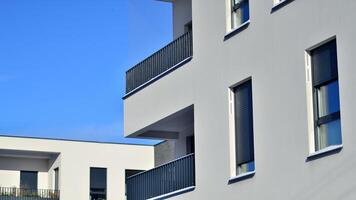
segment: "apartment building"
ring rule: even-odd
[[[356,74],[356,27],[354,22],[356,1],[352,0],[337,1],[329,0],[224,0],[162,0],[162,3],[171,3],[173,8],[173,41],[126,72],[126,94],[124,98],[124,111],[125,137],[165,139],[157,148],[163,150],[155,159],[155,168],[127,178],[128,200],[154,199],[199,200],[203,199],[296,200],[356,200],[356,135],[352,132],[356,128],[352,115],[356,108],[354,101],[356,93],[354,74]]]
[[[122,200],[126,199],[125,179],[132,175],[151,168],[154,166],[154,146],[109,143],[105,143],[49,139],[0,136],[0,200],[106,200]]]

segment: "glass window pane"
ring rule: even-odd
[[[339,94],[339,88],[338,81],[336,81],[329,84],[323,86],[318,89],[318,105],[319,117],[321,117],[340,111]]]
[[[253,129],[253,120],[252,97],[252,86],[251,81],[249,81],[240,85],[234,89],[235,113],[235,138],[236,160],[236,164],[239,165],[250,162],[254,160],[254,152]]]
[[[93,200],[104,200],[106,199],[107,179],[107,173],[106,168],[90,168],[90,199]]]
[[[326,81],[333,80],[331,79],[337,78],[338,74],[337,65],[336,41],[334,40],[330,42],[319,47],[312,51],[311,52],[312,59],[313,77],[313,83],[314,85],[318,85]]]
[[[249,4],[248,0],[245,0],[241,8],[242,15],[241,13],[242,19],[241,24],[244,23],[249,20]]]
[[[20,187],[26,189],[37,189],[38,185],[38,172],[32,171],[21,171],[20,174]]]
[[[237,170],[237,174],[240,174],[250,172],[255,170],[255,162],[253,161],[251,162],[239,165]]]
[[[316,150],[319,150],[332,145],[339,145],[342,143],[341,132],[341,127],[340,120],[336,120],[325,124],[323,124],[318,127],[317,142],[317,146]]]
[[[57,168],[54,170],[55,176],[54,174],[55,178],[54,176],[55,180],[54,189],[57,190],[59,190],[59,168]]]
[[[241,25],[242,24],[249,20],[249,4],[248,0],[232,0],[232,29],[234,29]],[[234,9],[233,9],[235,5],[239,4],[240,2],[240,8],[234,11]]]

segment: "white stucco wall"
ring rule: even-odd
[[[177,38],[185,33],[185,25],[190,22],[192,21],[192,0],[175,0],[173,4],[173,35],[174,39]]]
[[[124,100],[124,133],[126,137],[140,130],[145,127],[154,123],[182,109],[192,105],[193,99],[193,86],[192,67],[193,59],[181,67],[174,70],[174,72],[167,75]]]
[[[70,200],[74,199],[81,200],[85,200],[89,199],[89,185],[90,167],[100,167],[107,168],[107,200],[125,199],[125,169],[131,169],[146,170],[154,167],[154,154],[152,146],[118,144],[98,143],[83,142],[24,138],[8,137],[0,137],[0,145],[1,149],[12,150],[38,151],[51,152],[59,152],[61,156],[53,161],[46,162],[47,171],[40,167],[44,166],[35,166],[32,159],[8,158],[17,162],[18,169],[28,168],[23,166],[30,166],[30,170],[40,171],[38,175],[38,182],[39,188],[48,189],[53,189],[53,178],[54,174],[53,170],[58,166],[60,170],[60,187],[61,200]],[[6,179],[6,184],[19,186],[19,172],[12,170],[11,172],[5,171],[0,171],[0,182]],[[5,162],[0,162],[0,170],[10,166]]]
[[[0,187],[19,187],[20,185],[20,171],[8,170],[2,170],[0,167]]]

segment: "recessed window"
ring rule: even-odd
[[[107,172],[106,168],[90,168],[90,199],[93,200],[106,200],[107,184]]]
[[[230,5],[231,21],[230,27],[232,27],[229,29],[233,30],[237,28],[241,25],[249,20],[249,0],[228,0]]]
[[[25,189],[37,190],[38,184],[38,172],[36,171],[20,171],[20,188]]]
[[[249,80],[237,86],[232,88],[230,92],[230,110],[232,119],[230,122],[234,124],[231,128],[233,132],[232,136],[233,140],[233,147],[234,155],[233,159],[235,160],[233,172],[235,176],[245,173],[250,172],[255,170],[254,153],[254,142],[253,119],[252,96],[252,82],[253,81]]]
[[[59,190],[59,168],[55,168],[54,171],[54,190]]]
[[[316,48],[312,49],[309,53],[311,65],[311,80],[313,108],[314,128],[314,143],[315,151],[318,151],[328,147],[342,144],[341,130],[339,86],[338,75],[337,52],[336,40],[334,39]]]

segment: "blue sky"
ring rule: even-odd
[[[25,0],[0,0],[0,134],[9,135],[73,139],[115,142],[142,143],[153,144],[153,141],[132,140],[123,138],[123,102],[121,98],[124,94],[125,81],[125,71],[132,66],[162,47],[172,39],[172,21],[171,4],[152,0]]]

